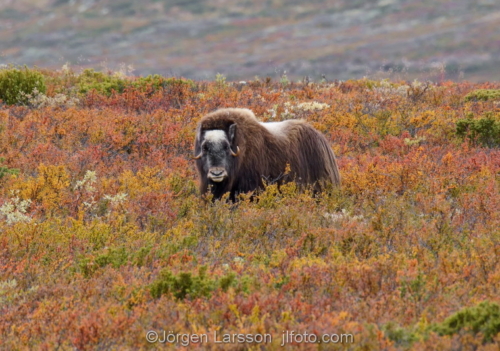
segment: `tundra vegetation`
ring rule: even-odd
[[[147,343],[147,330],[181,333],[268,333],[275,336],[271,344],[193,344],[190,349],[253,349],[280,350],[282,331],[354,335],[354,344],[288,344],[287,349],[413,350],[456,349],[497,350],[500,343],[500,163],[499,136],[500,114],[499,83],[375,81],[367,79],[313,83],[253,79],[247,82],[199,81],[156,76],[128,77],[121,73],[86,71],[77,74],[67,67],[58,71],[7,67],[0,71],[0,87],[6,78],[14,81],[0,108],[0,348],[12,350],[47,349],[76,350],[115,349],[152,349],[170,346]],[[263,122],[303,118],[325,135],[337,156],[343,187],[315,198],[290,183],[278,189],[271,184],[253,201],[245,194],[236,205],[226,201],[202,201],[197,189],[198,179],[192,158],[196,126],[203,115],[222,107],[249,107]]]

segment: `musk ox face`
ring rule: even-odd
[[[235,159],[239,153],[239,148],[233,144],[236,128],[236,124],[234,124],[229,127],[228,133],[220,129],[200,131],[198,135],[199,145],[199,152],[195,159],[201,159],[202,173],[206,176],[208,180],[214,183],[221,183],[228,180],[234,165]],[[236,148],[236,152],[232,150]]]

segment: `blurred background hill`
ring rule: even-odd
[[[306,1],[290,0],[140,0],[0,0],[0,64],[25,64],[48,68],[59,68],[68,61],[72,66],[117,69],[120,65],[134,68],[133,75],[160,74],[212,80],[217,73],[224,74],[228,80],[252,79],[256,76],[279,78],[285,72],[290,79],[301,79],[306,76],[318,81],[323,76],[328,80],[380,75],[399,75],[404,78],[488,81],[500,79],[500,0],[310,0]]]

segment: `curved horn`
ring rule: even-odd
[[[231,155],[235,157],[237,157],[239,155],[240,151],[239,147],[237,145],[237,152],[235,153],[231,150],[233,149],[230,149]]]
[[[202,156],[202,152],[201,152],[196,156],[192,157],[192,159],[196,160],[201,158]]]

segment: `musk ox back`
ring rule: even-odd
[[[259,122],[251,110],[238,108],[219,109],[203,117],[197,128],[195,144],[195,153],[196,165],[201,179],[200,190],[203,195],[209,191],[218,199],[225,193],[230,193],[230,199],[234,200],[238,193],[253,191],[264,186],[264,181],[268,183],[276,182],[280,184],[291,180],[303,185],[312,185],[315,191],[321,191],[326,184],[340,186],[340,177],[335,157],[325,137],[303,120],[293,120],[265,123]],[[291,168],[286,172],[287,164]]]

